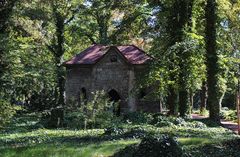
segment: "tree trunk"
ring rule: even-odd
[[[194,100],[194,94],[192,90],[190,90],[190,111],[189,109],[190,114],[191,114],[193,110]]]
[[[55,20],[56,33],[56,37],[57,41],[56,44],[53,44],[54,49],[54,53],[56,68],[56,72],[57,88],[57,105],[64,105],[64,81],[65,83],[64,74],[64,69],[61,65],[63,60],[64,48],[63,43],[64,45],[64,19],[62,15],[54,7],[53,11],[55,12],[53,12]]]
[[[160,95],[159,100],[159,112],[162,113],[163,111],[163,99],[162,95]]]
[[[187,86],[188,82],[188,76],[189,74],[187,72],[188,66],[185,61],[188,60],[189,56],[187,53],[184,53],[184,49],[182,48],[181,47],[178,53],[180,53],[178,55],[181,59],[179,66],[181,70],[180,69],[179,79],[179,83],[178,83],[180,87],[179,90],[179,108],[180,116],[183,117],[184,117],[190,114],[190,107],[189,94],[189,90]],[[193,1],[191,0],[182,0],[178,1],[175,1],[175,4],[176,12],[178,12],[178,16],[177,14],[178,19],[176,23],[176,42],[183,42],[185,37],[184,29],[188,28],[189,26],[191,29],[192,25],[192,11]]]
[[[189,99],[189,94],[187,90],[181,90],[179,93],[179,112],[181,117],[184,117],[190,114],[190,110]]]
[[[220,98],[219,97],[218,80],[217,76],[219,68],[218,63],[218,58],[216,50],[216,0],[207,0],[206,10],[205,14],[206,18],[206,38],[205,36],[206,44],[207,72],[208,95],[208,102],[210,117],[210,119],[215,121],[218,122],[220,121],[220,107],[219,102]]]
[[[200,109],[200,113],[203,114],[203,113],[206,109],[207,101],[207,85],[205,81],[202,83],[202,84],[200,96],[201,98]]]
[[[110,18],[110,14],[105,14],[107,15],[97,15],[97,20],[99,28],[98,30],[99,32],[99,43],[102,44],[109,44],[108,31],[108,22]]]
[[[169,88],[169,93],[167,99],[167,103],[169,107],[169,111],[168,114],[171,115],[177,115],[177,110],[178,98],[178,94],[176,90],[172,87]]]

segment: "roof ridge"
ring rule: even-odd
[[[94,64],[106,54],[109,50],[112,47],[118,51],[126,60],[128,62],[131,64],[144,64],[148,59],[153,58],[148,54],[144,51],[144,50],[133,44],[125,45],[110,45],[96,44],[92,44],[91,46],[76,55],[76,56],[69,60],[65,62],[64,61],[65,65],[78,64]]]

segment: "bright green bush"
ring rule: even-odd
[[[223,108],[220,114],[221,118],[226,120],[233,121],[237,121],[237,111],[235,110],[230,110],[226,108]]]
[[[10,104],[8,101],[1,99],[0,100],[0,127],[2,127],[11,120],[11,119],[16,112],[16,111],[21,109],[21,108]]]
[[[152,121],[149,123],[158,127],[171,126],[175,125],[171,122],[173,121],[172,118],[173,117],[168,117],[164,115],[160,114],[156,113],[158,114],[154,114],[153,117]]]

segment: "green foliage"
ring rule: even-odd
[[[45,129],[39,124],[40,116],[37,112],[31,114],[17,115],[5,129],[0,131],[0,156],[18,156],[23,157],[31,155],[36,156],[43,156],[41,155],[50,156],[54,155],[57,156],[96,156],[100,155],[113,156],[131,156],[134,154],[140,153],[138,145],[139,146],[140,139],[144,139],[151,143],[160,144],[167,147],[157,151],[165,151],[167,148],[172,149],[173,147],[165,146],[171,144],[175,145],[170,137],[178,137],[180,144],[176,147],[181,147],[186,153],[194,156],[197,154],[202,157],[204,153],[210,154],[213,149],[216,155],[219,147],[224,149],[220,152],[223,154],[229,154],[228,150],[234,151],[239,153],[239,150],[230,148],[237,144],[238,136],[233,134],[232,132],[219,126],[202,128],[203,127],[183,126],[186,120],[174,118],[169,118],[170,122],[175,123],[173,126],[167,126],[157,127],[153,125],[145,124],[136,125],[127,123],[125,121],[118,126],[112,127],[115,130],[105,129],[89,129],[85,130],[71,129]],[[155,145],[144,145],[144,150],[149,149],[156,149]],[[155,140],[148,140],[149,136]],[[193,121],[192,124],[194,124],[198,121]],[[226,141],[229,141],[227,145]]]
[[[128,113],[123,116],[123,120],[129,123],[134,124],[143,124],[150,123],[151,120],[152,122],[152,115],[147,113],[141,112],[130,112]]]
[[[80,129],[84,128],[85,124],[84,125],[85,118],[83,113],[79,111],[76,111],[72,112],[67,113],[69,112],[67,112],[64,116],[64,126],[66,126],[68,128],[73,128]]]
[[[151,136],[143,138],[136,151],[133,156],[136,157],[146,157],[150,156],[155,157],[163,156],[168,157],[181,157],[183,154],[182,150],[177,141],[176,140],[176,139],[169,137],[165,135],[163,135],[154,137]]]
[[[220,117],[226,120],[237,122],[237,111],[235,110],[230,110],[226,108],[223,108],[221,111],[220,115],[222,116]]]
[[[21,109],[21,107],[19,107],[12,105],[8,102],[2,99],[0,99],[0,128],[7,124],[9,122],[16,112],[16,111]]]
[[[173,118],[171,117],[167,117],[161,114],[154,114],[153,116],[153,120],[149,123],[158,127],[171,126],[175,125],[173,124],[171,119]]]
[[[67,127],[74,128],[82,128],[80,129],[87,128],[105,128],[110,126],[119,121],[114,114],[114,109],[118,104],[119,103],[114,103],[109,101],[109,99],[104,91],[96,91],[93,95],[93,100],[86,102],[85,101],[81,103],[80,107],[77,107],[76,111],[72,112],[73,108],[66,110],[65,115],[65,123]],[[67,105],[71,106],[70,104]]]
[[[228,140],[224,142],[221,143],[209,144],[198,147],[193,147],[191,150],[189,154],[190,156],[199,157],[203,157],[207,156],[212,157],[218,156],[219,157],[234,156],[234,157],[239,155],[238,149],[235,148],[239,146],[239,139],[234,139],[236,140]]]

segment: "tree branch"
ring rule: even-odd
[[[76,13],[78,13],[80,9],[79,8],[78,6],[76,9],[72,10],[72,16],[68,19],[65,20],[64,25],[70,23],[75,17]]]

